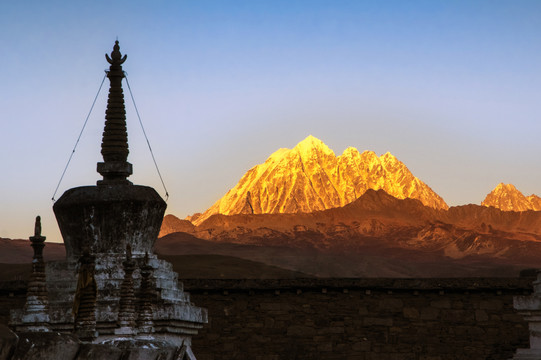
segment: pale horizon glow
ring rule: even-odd
[[[526,195],[541,194],[541,140],[541,108],[541,1],[468,1],[235,1],[94,1],[88,3],[32,0],[23,2],[5,2],[0,5],[1,80],[0,95],[2,173],[0,197],[0,238],[27,238],[32,235],[35,216],[41,215],[47,241],[62,241],[52,210],[51,198],[108,65],[104,57],[118,36],[122,53],[129,55],[124,65],[140,114],[170,195],[167,212],[182,217],[205,210],[232,188],[247,170],[260,163],[279,148],[291,148],[310,134],[320,139],[338,155],[350,146],[378,154],[392,153],[451,206],[478,203],[500,182],[513,184]],[[100,178],[97,169],[108,87],[107,79],[56,198],[71,187],[94,184]],[[124,81],[130,149],[129,161],[134,165],[133,183],[153,186],[163,197],[165,193],[151,159]]]

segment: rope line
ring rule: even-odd
[[[85,120],[76,142],[67,162],[67,163],[63,171],[59,181],[57,185],[51,200],[56,202],[55,197],[57,192],[64,177],[68,167],[70,163],[75,152],[82,135],[92,112],[104,82],[107,75],[107,73],[106,73],[103,78],[97,93],[87,116]]]
[[[169,196],[169,194],[166,187],[162,176],[157,163],[152,149],[145,130],[142,121],[136,104],[134,98],[130,85],[128,80],[127,73],[123,73],[125,74],[126,83],[129,90],[132,101],[143,133],[149,149],[152,158],[156,169],[163,187],[165,191],[166,201],[168,200]]]

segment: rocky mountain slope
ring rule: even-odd
[[[382,191],[367,190],[360,198],[342,207],[308,213],[213,215],[189,231],[170,233],[158,241],[180,237],[189,242],[204,242],[207,251],[214,251],[226,255],[236,254],[251,259],[319,276],[475,276],[502,275],[515,276],[521,268],[537,267],[541,253],[541,212],[507,212],[491,207],[472,205],[452,207],[446,210],[429,207],[414,199],[397,199]],[[165,223],[171,223],[174,218],[166,218]],[[224,250],[230,245],[232,253]],[[173,226],[167,225],[170,230],[174,230]]]
[[[513,185],[500,183],[489,193],[481,204],[482,206],[493,207],[505,211],[523,211],[532,210],[537,211],[541,210],[541,198],[536,195],[525,196]]]
[[[209,273],[223,273],[222,266],[250,272],[255,276],[263,270],[268,276],[283,273],[252,263],[233,259],[200,257],[196,259],[194,255],[215,255],[239,258],[314,276],[331,277],[449,277],[472,276],[517,276],[520,270],[527,268],[538,268],[541,255],[541,211],[504,211],[491,207],[472,205],[452,207],[446,210],[429,207],[414,199],[397,199],[380,190],[376,191],[369,189],[359,198],[345,206],[308,213],[213,215],[198,225],[171,215],[165,217],[155,250],[163,256],[189,256],[178,260],[180,264],[190,260],[195,267],[182,272],[209,269]],[[0,253],[6,263],[30,263],[32,252],[29,241],[0,239]],[[44,253],[48,260],[64,257],[62,244],[47,244]],[[13,267],[4,275],[19,275],[20,269]]]
[[[448,209],[446,202],[428,186],[412,174],[405,165],[389,153],[379,156],[369,150],[362,153],[352,147],[347,148],[339,157],[321,141],[313,136],[309,136],[291,149],[280,149],[271,155],[265,162],[250,169],[231,190],[204,213],[191,219],[194,224],[200,224],[213,215],[300,213],[306,213],[340,207],[350,203],[361,196],[369,189],[377,190],[381,189],[399,199],[411,198],[420,200],[424,205],[437,209]]]

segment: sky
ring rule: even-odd
[[[43,233],[49,241],[62,241],[52,210],[53,195],[108,67],[104,54],[110,53],[117,37],[127,60],[123,66],[168,193],[168,212],[181,218],[207,209],[237,183],[244,173],[281,147],[291,148],[310,134],[320,139],[339,155],[349,146],[382,154],[389,151],[452,206],[480,202],[499,182],[512,183],[526,195],[541,194],[541,1],[514,0],[454,1],[270,0],[266,1],[148,0],[40,1],[3,1],[0,5],[0,165],[0,238],[27,238],[32,235],[35,215],[42,215]],[[54,199],[71,187],[94,184],[100,178],[97,169],[108,87],[107,78]],[[161,195],[165,195],[125,84],[130,154],[128,159],[134,167],[133,183],[153,186]]]

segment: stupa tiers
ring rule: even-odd
[[[69,189],[56,202],[53,207],[66,249],[67,261],[47,263],[45,269],[48,303],[39,307],[41,313],[48,313],[38,318],[37,324],[27,324],[28,315],[17,311],[12,314],[12,326],[17,330],[31,329],[64,333],[74,333],[81,341],[96,344],[110,344],[146,342],[152,341],[165,347],[182,349],[183,358],[193,358],[190,347],[192,338],[207,320],[206,310],[190,303],[189,294],[184,292],[170,263],[157,258],[153,250],[167,205],[152,187],[134,185],[127,179],[132,173],[132,165],[127,160],[129,151],[122,80],[125,76],[121,66],[128,56],[122,54],[117,40],[111,55],[105,55],[111,67],[107,73],[110,83],[105,124],[101,147],[103,162],[97,163],[97,171],[104,177],[94,186],[86,186]],[[35,239],[42,236],[36,232]]]

